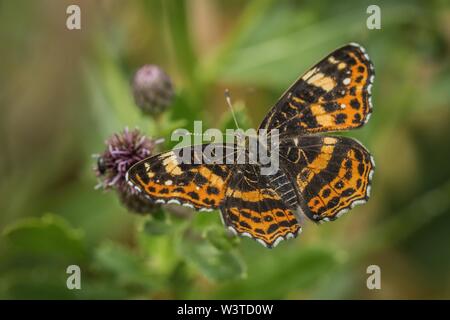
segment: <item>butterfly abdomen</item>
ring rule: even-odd
[[[275,174],[270,176],[269,179],[271,185],[273,189],[281,198],[286,205],[290,208],[295,210],[298,206],[298,201],[296,192],[294,187],[290,180],[283,170],[279,169]]]

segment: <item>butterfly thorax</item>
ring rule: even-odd
[[[251,135],[246,135],[242,136],[237,136],[234,146],[237,152],[235,153],[237,154],[236,159],[239,159],[238,164],[246,163],[253,164],[268,165],[268,158],[273,159],[276,154],[272,154],[272,152],[276,152],[278,151],[276,147],[272,146],[270,140],[265,139],[267,138]]]

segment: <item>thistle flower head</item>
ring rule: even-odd
[[[174,93],[173,86],[170,77],[159,67],[155,65],[143,65],[135,74],[132,83],[132,88],[135,102],[144,113],[151,114],[156,114],[163,111],[171,104]]]
[[[153,153],[155,146],[161,141],[150,139],[143,135],[136,129],[131,131],[125,128],[123,132],[115,134],[105,141],[106,149],[97,159],[97,164],[94,170],[100,182],[96,188],[110,189],[114,189],[118,192],[120,200],[131,210],[137,212],[147,212],[154,207],[140,194],[128,185],[125,178],[127,172],[130,167],[139,161],[148,157]]]

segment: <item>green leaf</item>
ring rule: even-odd
[[[85,80],[94,115],[101,128],[102,133],[109,135],[121,128],[128,126],[137,127],[142,129],[147,128],[146,132],[154,132],[155,121],[150,117],[144,117],[140,109],[136,105],[133,98],[130,82],[131,76],[127,74],[120,64],[117,55],[105,39],[99,37],[96,42],[96,60],[85,64],[84,72]]]
[[[94,256],[94,262],[95,268],[102,272],[106,272],[113,276],[114,280],[119,284],[138,289],[150,289],[157,285],[157,278],[151,272],[150,268],[146,265],[146,261],[141,257],[135,254],[127,248],[111,243],[106,243],[98,247]]]
[[[6,287],[6,291],[1,299],[56,299],[60,300],[65,299],[75,299],[80,290],[68,290],[66,286],[66,279],[67,275],[62,268],[58,270],[52,266],[44,265],[37,266],[33,265],[25,269],[14,270],[3,277],[0,278],[0,282]]]
[[[173,225],[164,212],[163,209],[159,209],[159,211],[153,213],[151,217],[144,223],[143,230],[147,235],[156,236],[165,235],[169,233],[173,230]]]
[[[222,80],[235,83],[258,85],[285,88],[312,64],[316,63],[318,57],[323,56],[333,49],[351,40],[360,41],[368,29],[362,28],[367,17],[365,4],[343,4],[339,10],[324,12],[320,19],[315,18],[318,12],[311,8],[306,7],[301,10],[293,10],[292,6],[286,3],[281,3],[274,7],[266,8],[262,19],[258,19],[258,25],[249,24],[247,30],[245,30],[246,36],[233,51],[227,51],[227,65],[217,71]],[[417,10],[411,4],[401,3],[386,5],[384,9],[386,13],[383,19],[383,25],[395,25],[416,14]]]
[[[85,258],[87,252],[81,231],[71,228],[63,218],[51,214],[47,214],[40,218],[26,218],[6,227],[3,234],[16,249],[22,250],[29,254],[58,256],[63,257],[78,258]]]
[[[239,242],[239,238],[234,236],[230,236],[227,231],[223,226],[212,226],[205,230],[204,236],[213,246],[219,250],[228,251],[236,247]]]
[[[244,277],[246,272],[246,268],[243,262],[235,252],[220,250],[209,242],[193,235],[189,235],[182,238],[179,244],[179,249],[180,253],[186,260],[199,269],[200,273],[201,273],[208,278],[215,281],[220,281],[234,279],[240,279]]]
[[[306,247],[302,249],[295,245],[291,245],[273,249],[269,252],[257,243],[248,243],[244,243],[249,247],[246,255],[246,259],[248,267],[248,275],[245,281],[235,281],[226,283],[217,298],[229,297],[232,296],[236,299],[247,299],[254,297],[254,293],[258,291],[258,297],[262,299],[279,299],[287,296],[299,294],[319,283],[323,277],[324,277],[342,263],[339,254],[332,250],[322,247]],[[261,254],[263,250],[265,254]]]
[[[185,0],[182,1],[168,0],[163,5],[165,16],[168,20],[169,24],[170,40],[171,40],[179,67],[188,79],[192,79],[192,75],[197,63],[197,58],[194,52],[190,31],[188,17],[187,4]]]

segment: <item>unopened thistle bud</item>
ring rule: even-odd
[[[159,67],[155,65],[143,65],[135,74],[132,83],[132,88],[135,102],[144,113],[153,115],[162,112],[171,104],[174,94],[173,86],[170,77]]]

